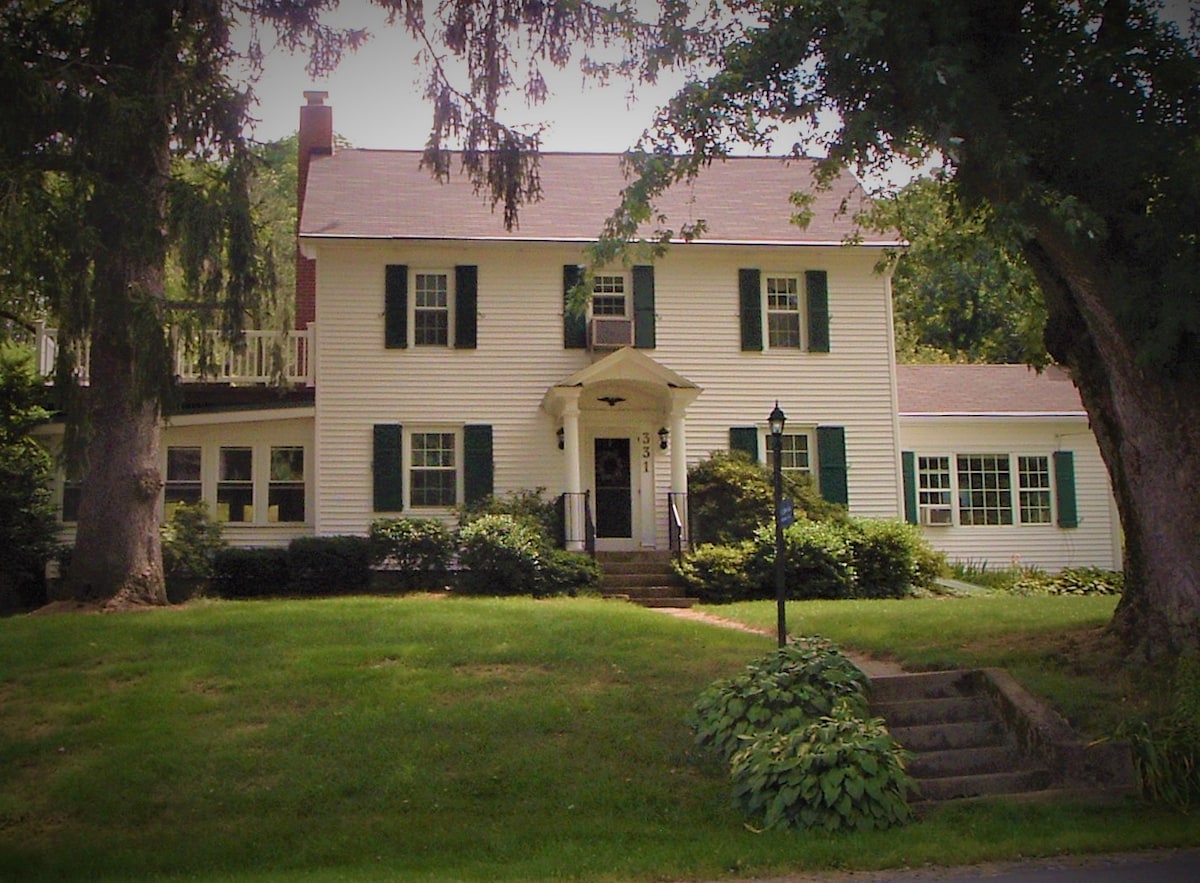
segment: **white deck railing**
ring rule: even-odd
[[[252,330],[243,332],[235,344],[224,340],[218,331],[206,332],[200,340],[175,341],[175,374],[181,382],[270,383],[280,379],[288,383],[312,385],[314,378],[312,354],[313,328],[303,330],[292,330],[287,332]],[[53,377],[58,348],[57,330],[39,326],[37,338],[38,367],[41,374]],[[88,347],[85,343],[83,356],[77,360],[77,375],[81,383],[87,384]]]

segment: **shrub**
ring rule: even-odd
[[[856,576],[854,595],[861,598],[900,598],[917,588],[928,588],[942,571],[939,562],[939,555],[931,549],[918,528],[900,521],[876,519],[856,519],[849,523],[847,533]]]
[[[430,519],[380,519],[371,524],[369,531],[370,557],[373,565],[400,572],[403,587],[413,588],[435,576],[440,576],[449,570],[455,547],[451,532],[440,522]]]
[[[1096,568],[1067,568],[1055,574],[1048,574],[1042,571],[1030,569],[1024,569],[1008,588],[1011,593],[1019,595],[1035,595],[1039,594],[1062,595],[1120,595],[1123,590],[1123,577],[1122,573]]]
[[[213,575],[214,556],[226,545],[222,537],[221,523],[211,520],[207,505],[202,503],[175,505],[168,521],[160,527],[164,573],[166,577],[207,578]]]
[[[693,541],[698,544],[705,543],[730,544],[753,537],[757,529],[771,521],[774,504],[772,473],[763,465],[752,462],[744,452],[714,452],[709,459],[694,466],[688,474],[688,502]],[[804,515],[814,520],[837,519],[845,513],[842,507],[824,501],[810,479],[784,474],[784,495],[792,500],[797,517]]]
[[[774,730],[751,740],[732,757],[731,771],[736,797],[746,813],[762,819],[763,828],[819,828],[830,831],[882,829],[905,823],[912,817],[906,799],[913,786],[904,768],[903,755],[879,720],[865,720],[851,703],[840,699],[828,714],[804,726],[786,731]]]
[[[214,557],[214,589],[222,597],[233,599],[284,595],[290,591],[288,549],[279,547],[245,548],[227,547],[218,551]]]
[[[1190,654],[1179,657],[1176,663],[1172,709],[1161,721],[1130,723],[1118,729],[1118,736],[1129,739],[1133,749],[1134,763],[1140,787],[1145,797],[1181,812],[1188,812],[1200,803],[1200,656]]]
[[[750,571],[751,559],[755,546],[751,540],[730,545],[706,544],[698,546],[674,564],[675,571],[681,578],[691,594],[706,603],[728,603],[762,597],[762,580],[760,575]]]
[[[545,535],[529,520],[506,514],[481,515],[463,527],[459,533],[460,552],[459,561],[465,569],[459,576],[459,589],[469,594],[510,595],[536,594],[539,587],[539,571],[550,547]]]
[[[723,759],[728,760],[744,745],[746,738],[772,729],[791,730],[832,712],[835,702],[843,699],[858,713],[865,714],[867,709],[866,691],[867,677],[831,642],[818,636],[799,639],[748,665],[743,673],[733,678],[715,682],[701,694],[693,708],[690,722],[698,744],[712,749]]]
[[[566,594],[572,596],[582,593],[595,591],[599,585],[601,573],[600,568],[595,559],[586,554],[550,548],[542,558],[538,579],[536,594],[545,596]]]
[[[478,502],[462,507],[459,511],[460,525],[464,527],[485,515],[509,515],[521,520],[526,520],[534,523],[539,531],[547,538],[554,537],[559,531],[559,519],[556,502],[543,499],[544,488],[539,487],[534,489],[523,489],[502,495],[488,495]]]
[[[367,537],[353,536],[332,536],[322,537],[308,536],[294,538],[288,546],[289,591],[301,595],[348,594],[365,591],[368,587],[370,574],[370,545]]]
[[[819,522],[800,519],[784,530],[785,582],[788,598],[797,600],[849,598],[853,595],[856,579],[852,550],[845,527],[835,522]],[[750,563],[751,571],[760,576],[762,597],[773,596],[775,545],[774,528],[765,526],[756,533]]]

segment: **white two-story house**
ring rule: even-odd
[[[806,227],[793,223],[792,193],[812,189],[810,161],[743,157],[714,164],[661,198],[665,229],[704,221],[701,239],[674,242],[663,256],[624,266],[594,267],[584,312],[569,309],[569,295],[585,277],[586,253],[626,185],[617,154],[547,154],[540,159],[542,200],[525,206],[511,231],[463,175],[439,183],[421,165],[419,151],[334,150],[332,112],[322,92],[310,92],[301,110],[296,330],[282,342],[286,391],[266,385],[268,335],[250,336],[248,349],[228,353],[218,381],[187,386],[183,411],[169,416],[163,430],[164,512],[176,502],[205,500],[235,545],[281,545],[300,535],[363,534],[378,517],[454,518],[456,508],[490,494],[536,489],[561,501],[565,543],[570,549],[665,549],[687,545],[687,469],[716,451],[739,449],[769,463],[768,415],[777,402],[787,416],[781,467],[810,475],[822,494],[860,517],[908,518],[953,557],[1003,563],[1031,548],[1041,567],[1119,564],[1119,539],[1111,497],[1095,445],[1069,383],[1059,383],[1051,414],[985,409],[974,419],[959,408],[930,405],[964,387],[954,365],[902,384],[898,400],[889,276],[876,268],[896,237],[853,228],[852,216],[866,194],[849,174],[816,195]],[[77,490],[66,480],[60,483],[67,539]],[[1014,366],[974,366],[977,381],[993,367],[1011,372]]]

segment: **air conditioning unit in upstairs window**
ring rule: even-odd
[[[632,319],[621,317],[605,316],[592,318],[589,327],[589,347],[594,350],[612,350],[627,346],[632,346],[634,342],[633,324]]]
[[[923,507],[920,511],[920,521],[922,525],[931,526],[951,526],[953,522],[951,507]]]

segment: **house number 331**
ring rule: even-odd
[[[648,475],[650,471],[650,463],[652,455],[651,438],[650,433],[646,432],[641,434],[640,439],[642,450],[642,456],[643,472]]]

